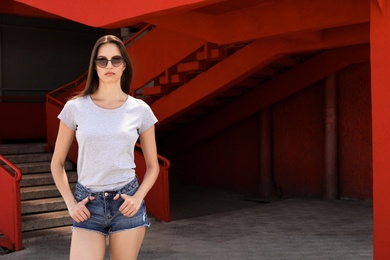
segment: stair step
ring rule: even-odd
[[[26,144],[1,144],[0,147],[0,154],[5,155],[18,154],[37,153],[42,153],[46,152],[46,144],[44,143],[28,143]]]
[[[40,199],[24,201],[21,202],[21,213],[24,214],[28,214],[42,212],[47,212],[54,211],[63,210],[67,209],[66,205],[62,197],[55,197],[57,198],[52,198]]]
[[[24,187],[21,188],[21,200],[23,201],[27,200],[38,199],[56,197],[60,196],[60,194],[56,186],[54,185],[46,185],[42,186]],[[76,184],[74,183],[70,183],[70,186],[73,191]]]
[[[35,230],[23,232],[23,243],[31,242],[38,239],[49,239],[58,238],[69,235],[70,237],[71,233],[71,225],[66,225],[66,226],[51,228],[39,230]]]
[[[158,85],[160,86],[156,86],[144,88],[142,89],[142,93],[144,96],[157,95],[163,95],[169,93],[171,87],[170,86]]]
[[[205,63],[202,61],[193,61],[189,62],[183,63],[177,65],[177,71],[180,72],[195,72],[202,71],[206,69]]]
[[[5,156],[8,160],[14,164],[26,163],[35,162],[46,162],[51,161],[52,155],[52,153],[35,153],[33,154],[23,154],[11,155],[7,155]]]
[[[63,210],[63,211],[35,214],[22,216],[22,230],[23,232],[42,229],[58,227],[69,225],[70,225],[74,222],[73,221],[69,214],[67,210]]]
[[[171,79],[169,80],[171,80],[170,84],[181,84],[185,82],[186,80],[186,75],[181,73],[182,74],[175,74],[171,75]]]
[[[48,162],[33,162],[29,163],[21,163],[15,164],[21,171],[23,175],[31,173],[36,173],[49,172],[51,171],[50,164],[52,163]],[[73,169],[73,165],[70,161],[66,161],[64,167],[65,165],[65,170],[71,170]]]
[[[187,81],[185,80],[187,79],[186,74],[182,73],[178,74],[173,74],[169,76],[163,76],[159,77],[159,83],[162,84],[182,84]]]
[[[26,175],[22,176],[22,181],[21,179],[20,186],[22,187],[26,187],[38,185],[38,186],[43,185],[47,185],[54,184],[54,181],[51,173],[37,173],[39,174],[34,174]],[[68,171],[67,174],[69,182],[77,182],[77,173],[72,171]]]
[[[71,228],[73,221],[69,215],[66,205],[57,188],[54,183],[50,167],[52,154],[47,152],[45,143],[28,143],[26,144],[12,144],[0,145],[0,153],[21,170],[22,176],[20,193],[21,201],[22,224],[23,238],[24,241],[34,239],[38,237],[46,237],[56,235],[70,234]],[[74,167],[72,162],[66,161],[64,165],[72,191],[77,183],[77,172],[73,171]],[[2,167],[9,169],[9,166],[2,164]]]
[[[222,59],[224,58],[223,51],[220,49],[213,49],[208,51],[208,56],[207,53],[204,51],[200,51],[196,53],[196,59],[198,60],[215,59]]]

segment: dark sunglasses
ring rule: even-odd
[[[111,63],[114,67],[118,67],[119,66],[124,62],[124,58],[119,56],[115,56],[114,58],[113,56],[111,60],[109,60],[106,58],[98,58],[94,60],[95,64],[99,67],[104,68],[106,67],[109,61],[111,61]]]

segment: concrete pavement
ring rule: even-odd
[[[210,259],[214,260],[239,259],[273,260],[286,259],[290,260],[315,259],[365,260],[372,259],[373,248],[372,243],[372,201],[354,201],[350,200],[326,201],[314,199],[296,198],[276,201],[269,203],[260,203],[245,201],[237,202],[237,198],[227,198],[212,202],[220,205],[218,211],[198,216],[190,216],[178,218],[169,223],[165,223],[151,218],[152,225],[148,230],[138,259],[158,259],[162,260],[185,259]],[[66,235],[59,238],[43,239],[24,242],[25,248],[21,251],[0,256],[0,260],[53,259],[68,259],[70,236]]]

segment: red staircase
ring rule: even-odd
[[[157,135],[159,142],[159,149],[166,154],[174,154],[191,145],[202,140],[247,117],[283,99],[300,91],[304,88],[352,64],[369,60],[369,46],[365,44],[343,47],[324,51],[314,48],[310,51],[301,51],[282,55],[279,50],[272,53],[261,53],[261,47],[255,43],[251,43],[223,46],[206,43],[194,53],[173,66],[168,68],[152,81],[155,85],[143,88],[137,97],[142,98],[150,104],[157,117],[160,121],[157,126]],[[252,57],[257,53],[264,55],[264,57]]]
[[[159,151],[173,154],[220,131],[225,128],[297,92],[323,78],[351,64],[369,60],[369,48],[367,44],[356,45],[356,39],[347,35],[343,44],[349,47],[330,49],[341,45],[338,39],[311,44],[288,44],[282,39],[249,42],[225,45],[216,45],[160,28],[148,26],[132,39],[127,49],[134,62],[133,66],[139,73],[135,73],[131,88],[132,95],[148,102],[159,120],[156,126]],[[83,88],[85,83],[85,74],[73,82],[48,94],[46,103],[48,147],[53,147],[58,129],[58,121],[57,116],[69,96]],[[169,161],[163,157],[159,156],[162,165],[159,179],[151,192],[147,202],[149,210],[156,210],[153,214],[164,220],[169,221],[169,190],[168,177]],[[70,160],[76,163],[77,147],[74,142],[69,155]],[[137,167],[142,168],[143,157],[141,151],[136,151]],[[13,181],[13,185],[17,190],[17,184]],[[135,42],[142,32],[143,36]],[[156,53],[149,53],[152,48]],[[366,39],[360,39],[363,43]],[[176,45],[182,46],[176,49]],[[15,209],[19,206],[15,204]]]

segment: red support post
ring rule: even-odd
[[[390,259],[390,227],[389,223],[390,215],[389,199],[390,195],[390,162],[389,158],[390,150],[390,105],[389,107],[390,93],[389,89],[390,83],[390,75],[388,71],[390,66],[390,0],[371,0],[370,38],[371,60],[371,88],[372,110],[372,138],[373,182],[373,213],[374,235],[374,259]]]

